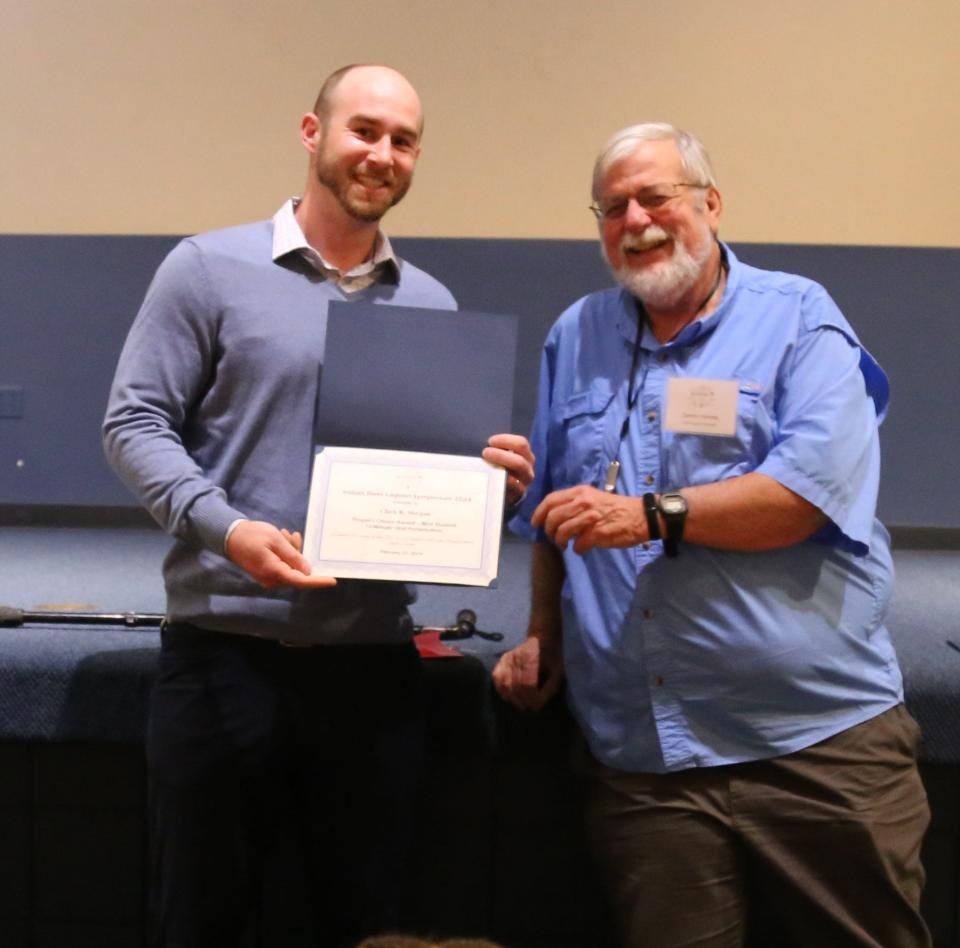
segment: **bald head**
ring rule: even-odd
[[[419,118],[416,129],[418,137],[422,134],[423,118],[419,97],[412,85],[401,73],[391,67],[378,64],[351,64],[336,70],[324,82],[317,96],[313,110],[324,129],[329,127],[330,118],[340,98],[361,89],[368,94],[385,98],[405,100],[409,108],[415,110]]]

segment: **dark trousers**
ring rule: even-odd
[[[422,672],[414,645],[287,647],[269,640],[203,631],[173,623],[163,630],[158,678],[152,698],[147,738],[151,845],[151,948],[245,948],[249,946],[352,946],[361,938],[396,926],[424,754]]]
[[[628,774],[605,767],[583,752],[588,791],[587,826],[624,948],[740,948],[743,944],[803,948],[926,948],[931,940],[918,911],[924,875],[919,858],[921,842],[929,821],[929,810],[915,760],[920,730],[902,705],[805,750],[770,760],[662,774]],[[764,934],[758,938],[754,924],[762,918]]]

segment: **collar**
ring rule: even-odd
[[[308,243],[294,214],[300,198],[293,197],[286,201],[273,217],[272,259],[276,261],[291,253],[297,253],[322,275],[335,281],[345,289],[358,289],[363,287],[350,285],[360,283],[369,284],[376,281],[384,270],[392,270],[396,275],[399,271],[399,262],[386,235],[378,229],[372,256],[367,260],[345,273],[326,261],[319,252]]]
[[[692,345],[712,333],[732,308],[732,301],[737,289],[740,275],[740,264],[732,250],[723,241],[719,241],[723,260],[727,267],[726,283],[718,306],[706,317],[694,319],[669,342],[662,344],[655,337],[648,323],[644,327],[644,333],[641,343],[643,348],[653,351],[668,347],[683,347]],[[621,305],[617,323],[619,331],[631,346],[635,343],[638,318],[638,309],[635,298],[624,289],[620,289]]]

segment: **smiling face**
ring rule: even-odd
[[[419,149],[422,116],[419,98],[405,78],[388,67],[363,66],[346,73],[332,92],[324,116],[308,115],[305,119],[305,135],[313,141],[312,173],[319,185],[331,194],[346,214],[358,221],[375,222],[404,197],[410,186]]]
[[[697,184],[687,180],[676,143],[671,139],[638,142],[633,152],[613,163],[604,177],[597,198],[602,207],[617,207],[622,213],[601,217],[600,229],[604,255],[618,282],[650,307],[667,308],[677,305],[702,282],[714,248],[721,207],[719,195],[715,188],[665,187],[680,184]]]

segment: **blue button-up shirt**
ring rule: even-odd
[[[570,703],[595,756],[621,770],[659,772],[765,758],[798,750],[868,719],[902,700],[902,679],[884,621],[893,578],[888,536],[874,516],[879,476],[878,425],[889,399],[888,380],[822,287],[804,278],[746,267],[725,247],[730,269],[722,301],[716,310],[662,346],[645,327],[632,386],[637,396],[622,445],[638,319],[636,302],[619,288],[589,295],[571,306],[554,325],[544,347],[537,417],[531,441],[539,463],[537,477],[512,525],[517,532],[547,543],[528,523],[536,504],[551,491],[584,483],[601,487],[612,459],[622,462],[617,491],[633,496],[713,482],[755,471],[771,477],[822,509],[829,525],[804,543],[771,552],[732,552],[684,543],[677,559],[664,558],[660,541],[627,549],[564,550],[563,641]],[[736,431],[731,437],[666,431],[663,421],[670,377],[736,381],[738,392]]]

